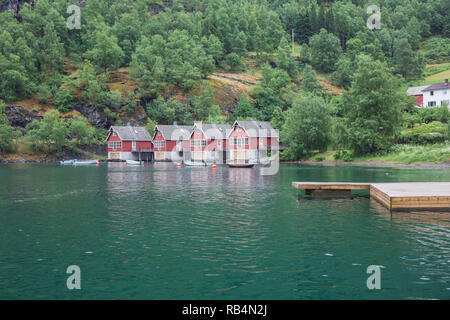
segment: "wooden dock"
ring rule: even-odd
[[[307,195],[350,195],[352,190],[370,190],[370,197],[375,199],[391,210],[426,209],[450,209],[450,182],[422,182],[400,183],[361,183],[339,182],[293,182],[292,187],[299,189],[304,189]]]

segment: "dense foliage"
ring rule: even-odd
[[[402,119],[413,125],[421,120],[413,112],[402,118],[400,113],[408,103],[398,95],[407,81],[421,78],[426,60],[448,61],[450,27],[449,4],[448,0],[378,0],[374,2],[381,8],[381,29],[371,30],[366,26],[368,1],[282,0],[278,1],[256,0],[120,0],[110,1],[36,0],[32,5],[25,3],[16,18],[11,12],[0,12],[0,99],[9,103],[34,96],[40,103],[54,105],[62,114],[72,111],[76,103],[83,101],[120,125],[119,113],[135,114],[142,105],[149,128],[156,123],[191,123],[196,120],[230,122],[236,119],[255,119],[269,121],[286,137],[285,143],[293,149],[289,152],[297,157],[325,147],[328,142],[361,154],[386,150],[398,138]],[[81,118],[74,118],[72,126],[52,111],[39,123],[31,124],[27,136],[36,148],[45,148],[42,142],[48,139],[50,149],[59,153],[69,141],[80,144],[92,140],[95,129],[90,130]],[[260,79],[252,89],[236,100],[236,109],[226,115],[207,77],[216,71],[253,72],[260,75]],[[126,69],[135,86],[127,92],[113,90],[108,86],[111,70]],[[81,29],[69,30],[66,25],[68,5],[77,4],[81,7]],[[325,75],[345,90],[343,99],[334,99],[319,81]],[[294,35],[300,56],[292,56],[291,31]],[[310,128],[314,138],[303,136],[297,130],[303,126]],[[424,42],[425,55],[419,50],[423,39],[429,39]]]

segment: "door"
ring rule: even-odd
[[[246,158],[246,151],[239,150],[235,150],[237,151],[234,151],[234,158],[233,156],[234,161],[239,163],[244,162],[245,162]]]
[[[202,151],[194,151],[193,154],[193,160],[196,161],[200,161],[204,160],[203,153]]]
[[[155,152],[155,160],[160,161],[164,160],[164,152]]]
[[[110,153],[110,159],[120,159],[120,153]]]

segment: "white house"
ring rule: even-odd
[[[450,87],[447,78],[445,82],[436,84],[429,86],[422,90],[423,96],[423,103],[424,107],[438,107],[442,104],[446,104],[450,109]]]

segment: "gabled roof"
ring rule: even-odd
[[[271,137],[278,138],[279,136],[278,131],[274,129],[273,128],[270,123],[266,121],[244,120],[236,120],[233,125],[233,127],[238,126],[244,129],[247,133],[249,137]]]
[[[206,138],[209,139],[213,138],[215,139],[219,138],[226,139],[227,136],[231,129],[231,125],[227,124],[203,124],[195,123],[194,126],[193,131],[196,127],[197,128],[202,131]]]
[[[425,91],[440,90],[449,89],[450,87],[448,81],[448,80],[445,82],[436,84],[429,86],[422,90]]]
[[[111,129],[113,129],[119,136],[122,141],[151,141],[152,139],[151,135],[148,132],[144,127],[119,126],[112,126]]]
[[[418,86],[416,87],[409,87],[406,92],[406,95],[410,96],[423,95],[422,91],[429,86]]]
[[[159,125],[155,126],[155,133],[156,135],[156,131],[160,131],[162,134],[165,140],[189,140],[192,130],[192,126],[180,125]]]

